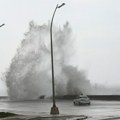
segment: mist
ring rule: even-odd
[[[29,24],[29,30],[24,35],[24,39],[22,40],[20,45],[16,51],[16,53],[11,62],[11,63],[4,76],[5,82],[6,80],[7,91],[8,95],[11,100],[23,100],[38,99],[41,95],[50,96],[52,95],[52,89],[51,64],[50,37],[50,25],[49,21],[48,24],[38,25],[31,21]],[[119,88],[112,87],[106,87],[102,85],[96,84],[91,84],[89,79],[84,70],[80,70],[76,67],[72,65],[70,61],[73,56],[74,52],[75,44],[74,44],[76,40],[74,36],[71,28],[69,23],[67,21],[62,27],[58,27],[54,25],[53,26],[53,37],[54,59],[54,67],[55,81],[55,85],[56,95],[60,96],[67,95],[78,95],[82,93],[85,94],[90,95],[94,95],[98,94],[102,95],[109,94],[109,95],[114,94],[119,94],[120,92]]]
[[[51,96],[51,88],[52,85],[51,80],[51,67],[50,46],[50,36],[49,32],[50,28],[50,23],[41,25],[36,25],[32,20],[29,24],[29,31],[25,33],[24,38],[21,42],[21,44],[18,48],[16,54],[12,60],[12,61],[9,68],[6,72],[5,79],[6,77],[6,82],[8,94],[11,100],[12,99],[18,100],[31,99],[36,99],[40,96],[42,95]],[[54,25],[53,28],[53,35],[54,57],[55,80],[56,93],[57,95],[74,94],[78,94],[83,92],[88,93],[89,93],[91,85],[89,79],[88,81],[84,73],[84,72],[79,71],[76,67],[72,66],[69,61],[72,56],[74,52],[74,44],[75,40],[73,35],[72,30],[68,22],[64,24],[62,28]]]

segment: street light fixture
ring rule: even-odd
[[[1,26],[0,24],[0,27],[4,26],[6,24],[2,24]]]
[[[51,60],[52,74],[52,86],[53,100],[53,106],[52,106],[50,114],[59,114],[59,111],[57,105],[56,107],[55,96],[55,88],[54,75],[54,68],[53,55],[53,48],[52,35],[52,29],[53,21],[55,14],[56,10],[59,8],[60,8],[66,4],[64,3],[60,4],[62,5],[58,5],[58,3],[54,11],[51,21],[50,29],[50,33],[51,47]]]

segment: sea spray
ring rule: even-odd
[[[20,46],[17,50],[17,52],[13,59],[9,68],[6,73],[6,82],[10,99],[17,100],[37,99],[38,97],[42,95],[51,96],[52,94],[51,71],[50,42],[50,24],[38,25],[36,25],[32,20],[29,25],[29,30],[26,34],[25,32],[25,37],[22,41]],[[69,61],[72,56],[73,52],[74,43],[75,41],[73,37],[71,28],[68,22],[66,22],[66,24],[61,28],[59,28],[55,26],[53,26],[53,38],[54,58],[55,80],[56,95],[74,94],[78,94],[85,91],[86,93],[88,92],[90,87],[90,83],[82,73],[76,68],[69,64]]]

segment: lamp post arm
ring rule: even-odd
[[[2,24],[1,26],[0,24],[0,27],[4,26],[6,24]]]
[[[55,9],[51,20],[50,29],[50,33],[51,47],[51,60],[52,74],[52,85],[53,99],[53,107],[56,107],[55,100],[55,92],[54,79],[54,65],[53,52],[53,47],[52,34],[52,29],[53,21],[56,11],[58,7],[58,3]]]
[[[50,28],[50,32],[51,40],[52,42],[52,29],[53,21],[56,11],[58,7],[58,3],[54,11],[51,21]]]

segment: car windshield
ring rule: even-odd
[[[77,98],[87,98],[87,96],[80,96]]]

